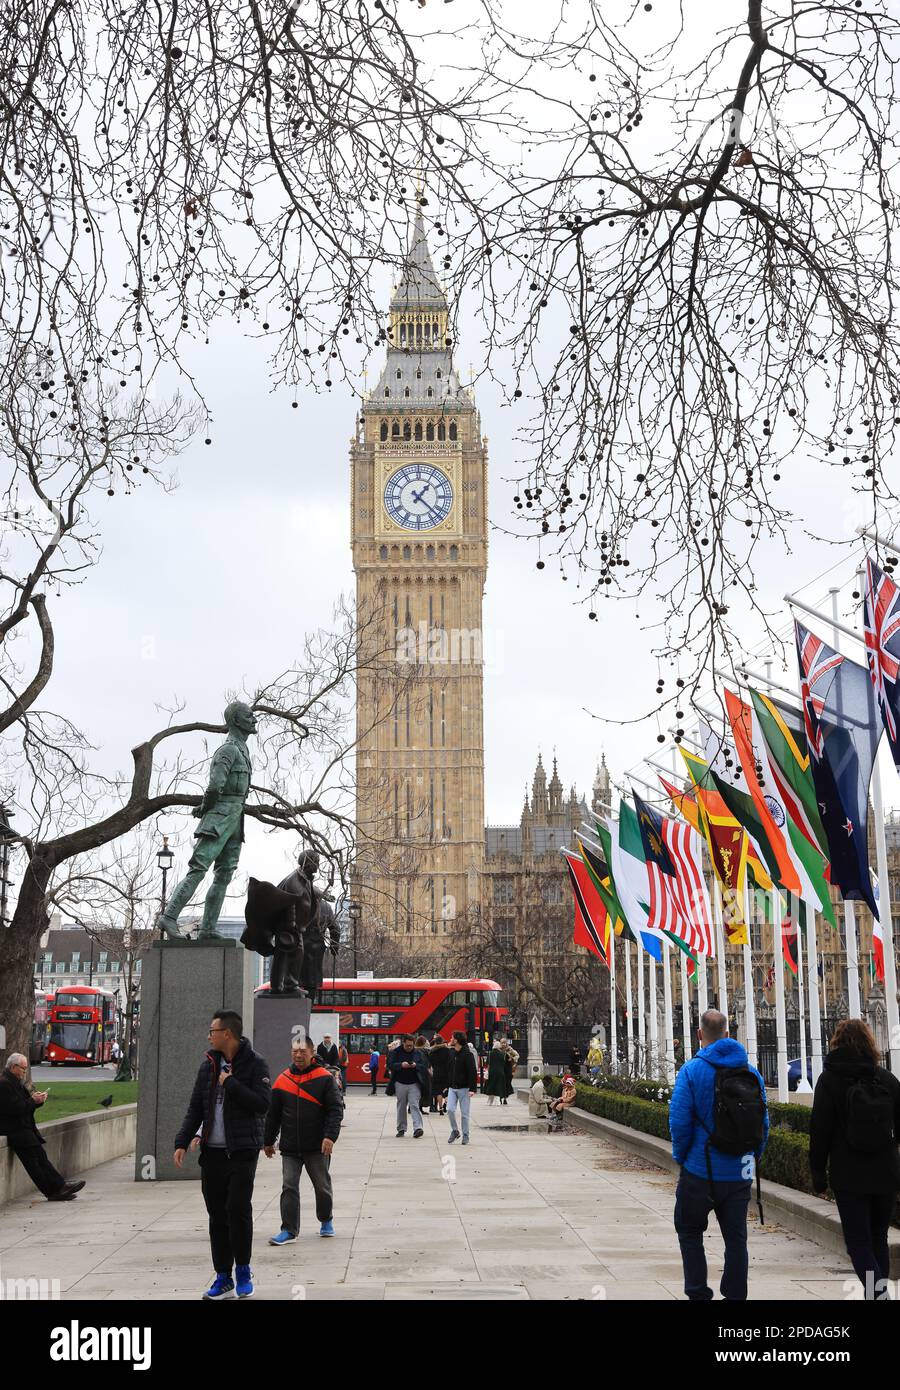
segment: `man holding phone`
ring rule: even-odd
[[[26,1084],[29,1063],[23,1054],[13,1053],[8,1059],[0,1081],[0,1135],[6,1136],[10,1148],[17,1156],[31,1179],[49,1201],[69,1201],[85,1186],[84,1181],[68,1182],[58,1172],[47,1157],[43,1147],[45,1142],[37,1127],[34,1112],[47,1101],[49,1091],[29,1090]]]
[[[263,1145],[263,1128],[272,1093],[266,1060],[254,1052],[248,1039],[242,1035],[242,1016],[227,1009],[212,1019],[209,1031],[210,1049],[200,1067],[184,1120],[175,1141],[174,1163],[181,1169],[187,1148],[198,1133],[203,1194],[209,1216],[209,1231],[215,1278],[203,1297],[210,1300],[250,1297],[254,1293],[250,1265],[253,1230],[252,1197],[259,1152]]]

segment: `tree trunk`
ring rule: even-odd
[[[11,1052],[20,1052],[29,1058],[34,1009],[34,960],[49,920],[46,905],[46,895],[53,869],[53,865],[43,858],[33,857],[26,868],[11,925],[0,933],[0,1023],[6,1032],[5,1047],[0,1047],[0,1067]]]

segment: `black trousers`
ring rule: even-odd
[[[229,1155],[225,1150],[204,1147],[201,1157],[202,1191],[209,1217],[209,1232],[213,1266],[217,1274],[231,1274],[233,1265],[250,1265],[253,1231],[252,1198],[259,1151],[247,1150]]]
[[[65,1179],[61,1176],[47,1157],[44,1147],[39,1145],[17,1148],[15,1152],[32,1181],[46,1198],[60,1191],[65,1184]]]
[[[835,1189],[834,1195],[840,1218],[847,1251],[856,1274],[864,1286],[866,1300],[886,1298],[886,1282],[889,1277],[888,1231],[896,1199],[896,1194],[858,1194]]]

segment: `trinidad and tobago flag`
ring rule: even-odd
[[[584,863],[579,857],[570,851],[563,851],[575,900],[574,943],[584,947],[600,958],[608,966],[608,953],[609,915]]]
[[[867,669],[839,654],[797,621],[795,625],[800,674],[801,703],[818,808],[827,840],[832,882],[838,885],[845,899],[866,901],[877,919],[878,911],[870,879],[867,828],[868,793],[880,732],[872,684]]]
[[[869,671],[882,720],[890,745],[895,764],[900,769],[900,634],[900,588],[868,557],[864,609],[865,639]]]

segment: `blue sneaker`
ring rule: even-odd
[[[282,1246],[296,1240],[297,1236],[291,1233],[286,1230],[282,1229],[278,1234],[270,1238],[268,1243],[273,1246]]]
[[[251,1297],[254,1292],[252,1280],[252,1273],[249,1265],[236,1265],[235,1270],[236,1293],[238,1298],[244,1298]]]
[[[204,1300],[214,1301],[235,1298],[235,1285],[230,1274],[218,1273],[209,1289],[202,1296]]]
[[[325,1237],[333,1237],[335,1233],[332,1220],[329,1220],[322,1223],[320,1229],[320,1236]]]

